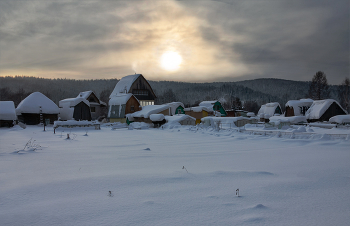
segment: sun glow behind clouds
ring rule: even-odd
[[[180,54],[176,52],[172,51],[166,51],[161,57],[161,67],[166,70],[169,71],[175,71],[179,69],[182,62],[182,58]]]

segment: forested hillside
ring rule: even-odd
[[[283,108],[288,100],[295,99],[306,98],[308,92],[309,82],[305,82],[276,79],[258,79],[236,82],[195,83],[163,81],[149,81],[157,96],[156,104],[161,104],[174,101],[178,101],[182,102],[187,106],[194,106],[204,100],[213,100],[217,99],[221,101],[227,109],[242,106],[247,108],[251,111],[257,111],[260,105],[269,102],[279,102]],[[13,77],[0,77],[0,100],[14,100],[16,107],[20,101],[33,92],[38,91],[46,95],[57,104],[62,99],[75,97],[82,91],[92,90],[104,101],[108,103],[108,98],[119,79],[73,80],[75,79],[48,79],[32,77],[18,76]],[[338,86],[330,86],[330,98],[337,99],[337,90]]]

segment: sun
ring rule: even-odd
[[[166,70],[169,71],[174,71],[178,70],[182,62],[182,59],[181,55],[177,52],[173,51],[166,51],[161,57],[161,67]]]

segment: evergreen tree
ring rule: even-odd
[[[313,77],[309,87],[309,97],[315,100],[319,100],[329,98],[330,93],[329,91],[329,87],[325,73],[321,71],[318,71]]]
[[[345,78],[345,79],[339,87],[338,92],[338,94],[341,106],[349,112],[350,112],[350,80],[349,78]]]

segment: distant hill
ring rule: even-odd
[[[187,106],[193,106],[204,100],[219,100],[223,102],[227,102],[226,106],[230,107],[233,100],[237,97],[242,101],[254,101],[259,105],[269,102],[279,102],[283,107],[288,100],[295,99],[306,98],[308,92],[309,82],[295,81],[279,79],[257,79],[235,82],[194,83],[163,81],[148,81],[158,97],[157,104],[174,101],[181,101]],[[103,101],[108,102],[108,97],[117,83],[118,79],[75,80],[73,79],[48,79],[32,77],[19,76],[9,77],[0,77],[0,100],[14,100],[16,105],[29,94],[36,91],[41,92],[58,104],[59,100],[67,98],[76,97],[81,91],[93,90]],[[337,95],[337,86],[330,86],[331,92],[331,98],[338,100]]]

